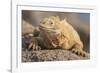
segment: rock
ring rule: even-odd
[[[30,24],[27,22],[23,20],[22,21],[22,35],[29,33],[33,33],[33,32],[35,28],[31,25],[33,24]]]
[[[37,36],[39,34],[39,30],[38,27],[36,27],[24,20],[22,20],[22,36],[26,37],[33,36]]]
[[[89,59],[89,55],[88,55],[85,57],[79,56],[75,54],[70,51],[60,49],[56,49],[54,50],[45,50],[33,51],[23,50],[22,53],[22,62],[38,62],[51,61],[63,61],[76,60],[84,60]]]

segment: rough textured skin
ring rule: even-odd
[[[83,45],[82,41],[81,41],[79,36],[75,29],[70,25],[72,24],[70,24],[64,19],[65,20],[60,20],[60,18],[56,16],[51,16],[47,18],[45,18],[43,19],[39,26],[40,31],[39,38],[40,38],[39,41],[41,45],[45,48],[52,48],[50,49],[55,48],[60,48],[68,50],[72,50],[72,52],[74,52],[79,55],[85,56],[86,54],[83,50]]]

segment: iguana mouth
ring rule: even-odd
[[[54,29],[52,27],[42,26],[44,25],[39,25],[40,28],[47,29]]]
[[[56,33],[60,32],[59,31],[51,27],[43,26],[44,25],[39,25],[39,29],[45,32],[57,34]]]

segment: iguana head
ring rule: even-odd
[[[54,33],[59,33],[59,31],[57,25],[60,24],[60,20],[58,16],[51,16],[47,18],[44,18],[41,22],[39,26],[39,29],[44,32],[48,32],[49,34],[49,32]]]
[[[39,26],[40,31],[44,32],[42,34],[46,35],[44,36],[48,38],[47,39],[51,42],[53,46],[57,46],[63,42],[64,41],[62,41],[64,37],[63,36],[62,31],[59,29],[62,27],[59,27],[60,23],[61,23],[59,17],[57,16],[51,16],[47,18],[44,18],[41,22]]]

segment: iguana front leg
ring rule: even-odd
[[[37,42],[36,38],[33,37],[31,42],[29,43],[28,48],[28,49],[32,49],[33,51],[38,50],[42,49],[41,48],[38,44],[38,40]]]

